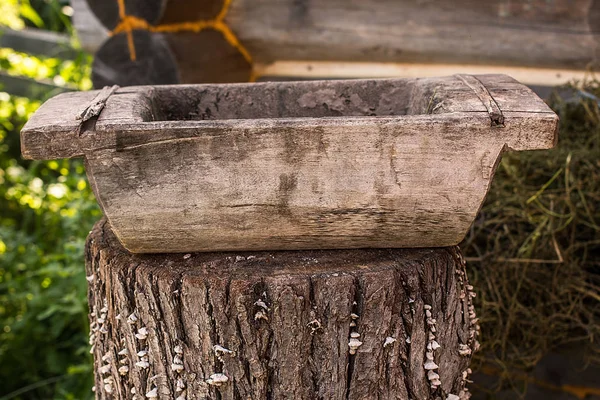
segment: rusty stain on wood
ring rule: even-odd
[[[23,156],[40,159],[84,156],[92,188],[116,235],[131,252],[186,252],[190,251],[389,247],[433,247],[454,245],[462,240],[483,201],[503,151],[551,148],[555,144],[558,117],[529,89],[503,74],[471,77],[271,83],[214,85],[150,86],[121,88],[111,95],[96,122],[94,135],[77,136],[77,122],[70,114],[74,104],[87,103],[96,93],[69,93],[58,96],[45,103],[21,131]],[[490,118],[504,117],[503,126],[491,126]]]

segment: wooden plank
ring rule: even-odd
[[[109,98],[91,133],[74,137],[75,122],[59,110],[72,108],[84,94],[49,102],[22,130],[23,155],[42,158],[85,154],[90,183],[104,212],[124,246],[134,252],[179,252],[192,251],[382,247],[428,247],[456,245],[464,236],[481,205],[502,152],[507,149],[521,150],[552,147],[556,140],[557,116],[532,93],[509,77],[489,76],[391,80],[370,80],[141,87],[121,89]],[[504,116],[504,125],[492,126],[483,88]],[[467,85],[475,78],[483,87]]]
[[[464,74],[480,75],[485,74],[506,74],[527,85],[540,86],[561,86],[573,81],[580,81],[590,77],[590,71],[575,69],[547,68],[482,64],[424,63],[376,62],[358,62],[346,61],[342,62],[328,61],[278,61],[268,64],[254,64],[254,70],[260,81],[287,80],[326,79],[389,78],[420,78]]]
[[[69,36],[64,34],[31,28],[20,30],[14,30],[0,26],[0,47],[5,47],[29,54],[50,57],[54,57],[64,59],[74,59],[80,53],[71,46],[71,40]]]
[[[463,0],[450,3],[410,0],[387,0],[365,1],[331,0],[323,2],[300,2],[293,0],[241,0],[232,2],[225,20],[258,62],[271,62],[277,60],[353,61],[462,63],[557,67],[585,69],[595,58],[598,39],[594,30],[596,14],[590,0],[524,1],[495,0],[491,1]]]
[[[46,81],[40,81],[18,76],[15,76],[0,72],[0,90],[16,96],[26,97],[34,99],[47,99],[47,98],[60,93],[73,91],[75,89],[68,87],[60,87]]]

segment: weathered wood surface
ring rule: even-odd
[[[76,117],[76,119],[81,121],[82,123],[99,116],[101,112],[104,108],[108,99],[119,87],[117,84],[112,86],[107,86],[98,92],[96,96],[92,99],[90,103],[84,106],[80,113]]]
[[[95,360],[96,397],[100,399],[143,399],[155,393],[159,399],[347,399],[446,399],[449,393],[469,398],[465,387],[471,353],[477,349],[478,326],[472,302],[473,288],[468,284],[464,264],[458,248],[410,250],[354,250],[257,253],[200,253],[185,255],[133,255],[120,246],[105,221],[100,221],[89,236],[86,251],[91,331],[90,341]]]
[[[136,77],[138,84],[239,82],[261,73],[265,66],[277,61],[336,61],[396,63],[478,64],[512,66],[528,66],[584,70],[597,61],[599,38],[600,2],[596,0],[498,0],[488,1],[466,0],[443,2],[412,0],[376,0],[366,1],[332,0],[313,2],[293,0],[235,0],[231,1],[157,0],[153,1],[125,0],[126,14],[146,21],[153,27],[164,27],[169,33],[145,32],[154,38],[145,42],[147,46],[159,45],[166,34],[169,48],[179,56],[164,58],[178,73],[157,77],[163,67],[159,63],[143,62],[142,58],[130,59],[129,49],[120,43],[126,40],[126,33],[118,33],[103,44],[103,60],[93,68],[109,69],[113,73],[101,75],[109,80],[98,80],[97,87],[116,83],[124,86],[125,76]],[[223,5],[226,13],[223,21],[249,52],[255,68],[254,74],[247,74],[248,65],[237,58],[236,50],[225,40],[221,32],[208,28],[199,28],[194,22],[213,20]],[[109,29],[118,28],[120,21],[117,1],[88,0],[97,15]],[[218,64],[207,54],[214,54],[229,60],[230,64]],[[154,58],[154,50],[142,50],[142,56]],[[217,66],[228,66],[220,76]]]
[[[462,240],[483,202],[502,151],[550,148],[556,143],[557,116],[526,87],[501,74],[475,77],[451,77],[431,79],[300,82],[223,85],[171,86],[121,88],[109,98],[94,128],[80,135],[76,113],[94,97],[94,92],[62,95],[44,104],[22,130],[22,153],[28,159],[85,156],[89,179],[98,201],[120,240],[131,252],[165,252],[383,247],[431,247],[455,245]],[[481,83],[475,91],[465,81]]]
[[[234,0],[225,19],[257,60],[306,60],[405,61],[418,62],[435,60],[435,62],[490,63],[584,68],[595,59],[598,42],[597,33],[599,2],[591,0],[558,0],[554,1],[502,0],[483,1],[467,0],[448,2],[426,2],[418,0],[385,0],[363,1],[332,0],[313,2],[289,0]]]

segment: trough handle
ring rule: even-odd
[[[33,115],[21,130],[21,151],[24,158],[43,160],[66,158],[83,157],[89,150],[116,147],[116,136],[114,132],[110,132],[102,129],[103,125],[123,123],[134,123],[152,120],[151,87],[145,86],[121,88],[114,86],[106,89],[83,92],[69,92],[60,94],[46,101]]]

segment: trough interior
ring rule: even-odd
[[[315,118],[349,116],[389,116],[424,113],[427,101],[420,101],[416,98],[426,99],[429,85],[417,85],[418,79],[394,79],[392,80],[354,80],[295,82],[276,82],[245,84],[171,86],[156,86],[153,98],[153,116],[155,121],[214,120],[278,118]]]

